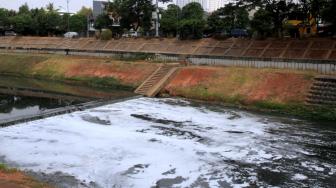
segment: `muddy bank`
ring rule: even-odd
[[[0,187],[3,188],[50,188],[52,187],[46,184],[47,183],[42,183],[38,182],[35,178],[32,178],[32,176],[20,171],[16,169],[11,169],[0,163]]]

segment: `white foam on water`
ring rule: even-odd
[[[47,173],[51,173],[59,171],[72,175],[79,179],[88,182],[92,181],[103,187],[146,187],[155,186],[160,179],[173,179],[179,176],[183,178],[183,182],[176,182],[176,186],[185,187],[197,183],[199,179],[204,179],[213,187],[221,187],[220,181],[224,181],[234,187],[240,187],[249,186],[247,182],[238,183],[233,181],[229,167],[222,160],[233,160],[248,163],[259,164],[284,157],[282,153],[270,152],[261,143],[264,138],[271,137],[264,130],[272,125],[265,123],[257,116],[243,112],[235,112],[240,118],[232,118],[232,111],[214,112],[202,107],[198,108],[186,105],[174,105],[166,102],[177,102],[188,104],[187,102],[173,99],[153,99],[142,98],[118,103],[80,112],[58,116],[36,121],[0,129],[0,156],[5,156],[6,161],[17,164],[19,168],[26,170],[41,171]],[[135,117],[131,114],[143,115],[155,119],[174,121],[166,124]],[[86,121],[84,117],[93,117],[97,120],[109,121],[111,125],[104,125],[91,121]],[[177,121],[183,126],[173,125]],[[171,128],[178,132],[172,133]],[[295,175],[294,178],[304,177]],[[250,178],[256,180],[255,175]],[[174,173],[167,173],[174,170]]]
[[[308,177],[302,174],[295,174],[292,179],[295,180],[300,180],[298,181],[302,180],[306,180]]]

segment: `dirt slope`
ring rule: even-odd
[[[227,102],[238,102],[244,104],[250,104],[254,102],[263,101],[273,102],[286,104],[289,103],[304,103],[305,95],[310,87],[314,73],[308,72],[291,71],[276,69],[260,69],[244,68],[222,67],[202,67],[192,66],[190,67],[182,68],[177,74],[176,76],[165,89],[170,95],[187,97],[205,100],[215,100]]]

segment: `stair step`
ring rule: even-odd
[[[306,97],[306,103],[314,105],[321,105],[336,106],[336,77],[332,76],[319,76],[314,78],[315,81],[313,83]]]
[[[151,95],[156,93],[157,91],[152,91],[155,87],[156,89],[157,90],[159,89],[163,86],[158,85],[164,77],[166,77],[167,74],[171,74],[172,73],[171,70],[176,67],[172,66],[168,66],[164,65],[160,67],[153,73],[153,74],[149,76],[147,80],[140,86],[137,88],[136,93],[144,95]],[[150,91],[152,93],[147,93]]]
[[[316,100],[306,100],[307,103],[312,104],[321,104],[333,106],[336,105],[336,102],[334,101],[330,101]]]
[[[336,92],[336,88],[334,87],[329,87],[317,86],[313,86],[312,85],[311,90],[315,90],[313,91],[318,90],[326,90]]]
[[[327,86],[336,87],[336,83],[330,82],[326,82],[316,81],[318,82],[314,82],[313,85],[318,86]]]
[[[309,91],[309,94],[313,95],[326,96],[332,96],[336,97],[336,92],[331,91],[327,90],[313,90]]]
[[[334,76],[317,76],[319,77],[315,77],[314,80],[318,81],[329,82],[336,82],[336,77]]]

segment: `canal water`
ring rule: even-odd
[[[0,76],[0,123],[5,122],[14,118],[39,114],[53,109],[96,100],[110,100],[128,97],[134,95],[132,92],[127,91],[113,90],[106,88],[97,88],[85,86],[81,86],[61,83],[59,82],[46,81],[35,79],[31,79],[5,76]]]
[[[169,98],[163,99],[139,98],[91,109],[8,127],[0,129],[0,160],[13,167],[25,170],[41,180],[48,182],[57,187],[207,187],[336,187],[336,127],[330,123],[316,123],[285,117],[280,117],[248,112],[216,105],[209,105],[191,102],[186,100]]]

